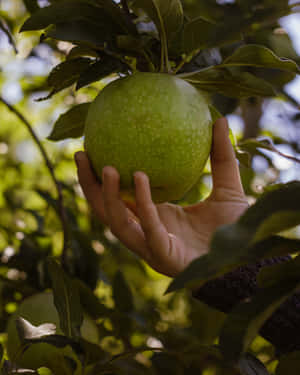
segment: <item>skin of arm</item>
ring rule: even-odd
[[[86,153],[81,151],[75,154],[75,158],[78,169],[79,182],[86,198],[95,214],[103,224],[107,225],[115,236],[128,248],[140,256],[155,270],[170,277],[174,277],[188,266],[190,262],[208,252],[211,236],[218,227],[236,221],[249,206],[242,187],[239,170],[234,151],[229,138],[229,128],[226,118],[221,118],[214,123],[212,151],[210,156],[213,184],[212,192],[206,200],[191,206],[183,207],[170,203],[154,204],[151,198],[149,180],[146,174],[138,171],[134,174],[135,190],[135,203],[124,202],[120,197],[120,177],[117,170],[111,166],[103,167],[102,184],[98,181],[93,172]]]

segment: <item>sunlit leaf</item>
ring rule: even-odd
[[[239,48],[229,57],[221,64],[227,66],[246,66],[266,68],[276,69],[296,73],[300,73],[300,70],[295,62],[291,60],[280,58],[273,52],[269,49],[263,46],[257,45],[246,45]]]
[[[90,48],[86,46],[76,46],[71,49],[66,58],[68,60],[81,57],[92,57],[96,58],[99,56],[97,52],[91,48]]]
[[[31,323],[21,317],[18,317],[16,321],[16,325],[19,336],[21,340],[21,341],[28,340],[32,340],[39,339],[45,336],[52,335],[56,333],[56,327],[55,325],[51,323],[47,323],[37,326],[32,325]]]
[[[224,68],[212,67],[210,68],[204,69],[198,72],[180,74],[179,76],[200,89],[216,93],[219,93],[225,96],[238,98],[256,96],[262,96],[266,97],[276,95],[273,87],[270,83],[247,72],[235,71],[226,69]]]

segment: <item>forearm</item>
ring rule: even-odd
[[[261,268],[277,263],[287,261],[291,257],[276,257],[278,258],[267,259],[254,264],[241,267],[221,277],[207,283],[192,295],[208,305],[226,313],[228,313],[234,306],[257,293],[258,289],[256,278]],[[290,352],[296,350],[300,350],[300,292],[288,299],[265,323],[259,332],[262,336],[273,344],[280,353]]]

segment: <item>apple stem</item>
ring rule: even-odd
[[[171,68],[168,53],[168,44],[166,34],[164,28],[162,28],[161,35],[161,67],[160,71],[162,72],[171,73]]]

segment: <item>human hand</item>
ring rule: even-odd
[[[213,183],[213,189],[210,195],[206,200],[191,206],[183,207],[170,203],[156,204],[152,203],[149,181],[147,175],[142,172],[136,172],[134,176],[135,188],[135,202],[131,203],[121,200],[119,192],[119,175],[116,169],[110,166],[103,167],[103,185],[99,183],[92,171],[87,155],[83,152],[76,153],[75,157],[78,168],[78,174],[79,182],[88,201],[100,221],[109,226],[113,234],[128,248],[143,258],[155,270],[166,275],[174,277],[188,266],[195,259],[209,252],[209,243],[212,235],[219,226],[235,222],[248,206],[241,183],[239,171],[234,151],[229,138],[229,132],[227,120],[223,118],[214,123],[211,163]]]

